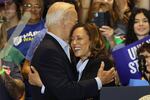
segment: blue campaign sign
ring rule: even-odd
[[[136,52],[139,47],[145,42],[150,43],[150,36],[148,36],[143,39],[135,42],[122,48],[112,52],[113,57],[115,62],[116,69],[118,72],[119,77],[122,85],[128,85],[130,79],[140,79],[141,77],[141,73],[139,71],[138,67],[139,67],[137,58],[137,54]]]

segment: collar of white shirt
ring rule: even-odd
[[[71,61],[70,56],[70,47],[68,43],[59,37],[52,33],[47,31],[47,34],[51,35],[52,37],[56,39],[65,52],[70,61]]]
[[[86,66],[89,60],[90,59],[87,59],[83,61],[82,60],[78,60],[80,61],[78,62],[76,67],[78,72],[79,72],[78,81],[79,81],[82,75],[82,73]]]

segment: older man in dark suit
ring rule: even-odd
[[[114,69],[112,69],[108,71],[103,70],[104,66],[100,68],[96,78],[79,82],[77,82],[77,73],[74,65],[71,60],[68,41],[69,39],[70,32],[72,28],[78,20],[74,5],[67,3],[61,2],[57,2],[52,5],[49,9],[46,16],[46,21],[47,33],[44,38],[43,40],[37,49],[34,56],[32,60],[32,65],[36,67],[37,71],[38,71],[42,81],[45,86],[45,89],[42,100],[78,100],[95,96],[101,88],[103,84],[108,83],[113,80],[114,76]]]

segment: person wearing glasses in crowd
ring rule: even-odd
[[[34,37],[38,34],[45,28],[44,25],[44,20],[42,18],[44,8],[43,1],[44,0],[22,0],[20,7],[21,12],[22,16],[27,13],[28,13],[29,21],[28,19],[27,23],[20,24],[18,27],[22,27],[17,30],[17,26],[16,26],[12,28],[7,31],[8,33],[8,38],[13,38],[13,46],[16,47],[26,58],[26,55],[30,46],[31,43]],[[28,83],[28,79],[25,79],[26,91],[30,91],[30,88]],[[29,92],[26,92],[26,98],[27,96],[26,100],[27,99],[31,97]],[[18,34],[18,36],[12,37],[11,36],[13,33],[16,34]],[[26,67],[22,67],[22,71],[23,73],[25,69],[26,71]],[[16,30],[17,32],[22,31],[19,33],[14,33]],[[19,30],[22,28],[23,28],[23,30]],[[26,64],[26,61],[25,62]],[[23,74],[24,76],[24,73]]]
[[[37,35],[44,27],[44,20],[42,18],[42,13],[44,8],[43,5],[43,0],[23,0],[21,4],[21,11],[22,15],[27,12],[29,13],[29,17],[30,17],[27,23],[23,23],[26,24],[25,26],[19,35],[15,37],[13,37],[13,43],[14,47],[15,47],[21,51],[24,56],[26,56],[26,54],[30,46],[30,44],[35,35]],[[8,30],[8,38],[10,38],[10,37],[13,33],[15,31],[16,27],[14,27]]]

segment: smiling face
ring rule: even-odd
[[[150,25],[148,19],[148,17],[147,19],[143,13],[140,13],[135,16],[134,27],[134,31],[136,34],[139,40],[140,39],[141,39],[145,37],[146,35],[147,37],[150,31]]]
[[[31,15],[31,19],[30,17],[29,23],[36,23],[41,19],[42,15],[42,9],[43,5],[41,3],[40,5],[40,0],[24,0],[23,11],[24,12],[29,12]]]
[[[91,53],[90,48],[90,40],[88,34],[87,36],[87,32],[83,27],[80,27],[76,28],[73,32],[73,33],[71,37],[71,46],[76,57],[78,57],[82,59],[83,60],[84,60],[88,57],[89,57]]]

